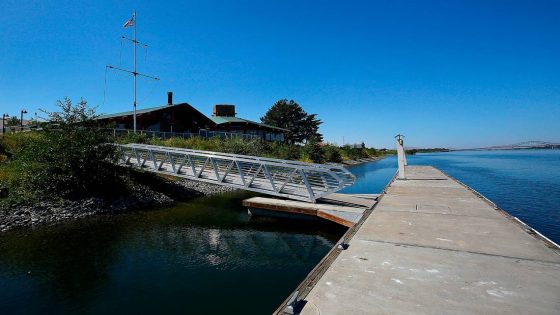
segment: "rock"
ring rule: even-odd
[[[188,200],[203,196],[216,194],[236,190],[229,187],[188,180],[179,180],[163,182],[164,187],[158,187],[158,191],[140,184],[131,185],[129,194],[110,199],[95,197],[74,201],[66,200],[62,201],[42,200],[32,205],[26,205],[20,204],[11,206],[14,211],[6,211],[6,215],[0,215],[0,231],[4,232],[17,227],[34,226],[46,223],[81,218],[93,215],[108,213],[119,213],[136,210],[145,210],[171,204],[177,200]]]

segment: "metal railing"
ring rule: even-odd
[[[354,184],[355,176],[343,167],[335,164],[316,164],[268,158],[177,148],[150,145],[134,144],[118,145],[119,163],[129,165],[149,171],[237,188],[292,199],[313,202],[320,198]]]
[[[137,134],[164,139],[176,137],[187,138],[195,137],[208,138],[218,137],[222,139],[234,138],[238,138],[246,140],[257,140],[262,138],[261,136],[252,134],[245,134],[241,133],[229,132],[212,131],[201,129],[198,133],[182,132],[165,132],[159,131],[141,130],[137,130]],[[135,132],[130,129],[108,129],[115,137],[128,134],[132,134]]]

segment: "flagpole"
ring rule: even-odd
[[[136,12],[134,9],[133,16],[134,37],[133,44],[133,55],[134,60],[133,73],[133,92],[134,96],[133,107],[134,107],[133,112],[133,125],[134,133],[138,132],[137,131],[137,114],[136,109],[137,105],[136,94],[136,78],[137,74],[136,61],[136,48],[137,44],[136,35]]]
[[[137,75],[147,78],[155,80],[161,80],[157,77],[154,77],[149,75],[137,72],[137,45],[139,44],[143,47],[148,47],[148,45],[144,43],[137,41],[136,28],[136,12],[134,9],[133,13],[132,18],[127,21],[124,25],[124,29],[130,26],[134,26],[134,34],[132,39],[122,36],[120,37],[133,43],[133,67],[132,71],[110,65],[105,66],[108,68],[128,73],[133,75],[133,130],[135,134],[137,131]]]

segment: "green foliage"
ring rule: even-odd
[[[325,152],[315,137],[311,137],[308,142],[307,142],[303,148],[303,154],[306,159],[314,163],[324,163],[325,161]]]
[[[340,151],[340,148],[332,146],[333,145],[326,145],[323,149],[325,153],[325,159],[327,162],[336,163],[341,163],[343,162],[343,158]]]
[[[13,126],[20,126],[21,122],[20,118],[19,118],[16,116],[12,116],[6,120],[6,126],[10,127]]]
[[[267,157],[289,160],[296,160],[320,163],[328,162],[337,163],[341,163],[345,160],[357,160],[366,158],[370,158],[388,153],[389,155],[393,151],[378,151],[372,148],[366,148],[365,145],[357,147],[346,146],[342,147],[331,145],[320,145],[316,138],[311,138],[306,145],[279,143],[281,142],[267,142],[259,140],[244,140],[240,138],[229,138],[223,139],[216,137],[208,139],[199,137],[181,138],[180,137],[165,139],[153,138],[141,136],[133,136],[130,135],[119,138],[118,143],[130,143],[134,142],[173,147],[185,148],[209,151]]]
[[[118,138],[116,142],[121,144],[128,143],[135,143],[144,144],[149,142],[149,136],[148,138],[145,134],[133,133],[129,133],[127,134],[122,136]]]
[[[43,132],[23,133],[7,136],[2,140],[3,146],[9,150],[12,155],[11,159],[3,164],[1,169],[9,183],[10,193],[22,199],[40,197],[78,198],[101,195],[105,196],[117,193],[124,187],[120,177],[122,170],[113,163],[116,157],[114,145],[107,144],[111,141],[103,130],[95,128],[88,128],[94,125],[95,112],[83,99],[75,105],[67,98],[57,104],[61,110],[60,112],[47,113],[51,123]]]
[[[289,144],[301,143],[307,141],[313,137],[319,142],[323,141],[323,137],[318,131],[321,120],[317,119],[316,114],[307,114],[300,105],[293,100],[281,99],[274,104],[261,119],[262,123],[286,129],[289,130],[285,136],[285,142]]]

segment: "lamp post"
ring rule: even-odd
[[[3,114],[2,117],[2,135],[6,134],[5,133],[5,126],[6,118],[9,118],[9,115],[7,114]]]
[[[28,112],[24,109],[22,109],[21,112],[20,125],[21,129],[20,131],[24,130],[23,129],[23,114],[27,114]]]

